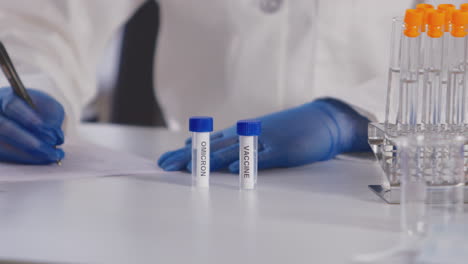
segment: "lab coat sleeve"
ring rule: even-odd
[[[26,87],[41,90],[54,97],[65,107],[66,115],[66,124],[64,128],[70,131],[79,120],[82,108],[92,99],[96,92],[96,68],[102,52],[114,33],[141,4],[143,0],[13,0],[0,0],[0,39],[5,45]],[[9,85],[3,75],[0,80],[2,86]]]
[[[333,0],[322,0],[320,4],[320,9],[317,26],[318,30],[316,60],[316,70],[314,74],[314,87],[317,97],[333,97],[345,102],[372,121],[384,122],[385,118],[386,99],[388,79],[388,71],[391,45],[392,18],[404,15],[405,9],[414,8],[414,0],[396,0],[382,10],[380,1],[368,0],[345,1]]]

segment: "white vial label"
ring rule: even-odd
[[[193,185],[200,187],[209,187],[210,165],[210,132],[194,132],[192,136],[192,171]]]
[[[257,136],[239,136],[240,148],[240,156],[239,154],[240,162],[239,174],[240,180],[240,185],[241,189],[254,189],[256,185],[257,175]]]

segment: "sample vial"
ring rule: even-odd
[[[239,136],[239,171],[240,189],[255,189],[257,181],[257,151],[258,137],[261,132],[261,122],[256,120],[242,120],[237,122],[237,133]]]
[[[189,129],[192,134],[192,185],[199,187],[209,187],[210,165],[210,134],[213,130],[213,117],[198,116],[196,117],[191,117],[189,120]]]

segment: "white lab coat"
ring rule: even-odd
[[[413,0],[382,1],[372,0],[197,0],[160,0],[161,14],[161,25],[155,60],[155,87],[158,100],[171,129],[186,129],[188,117],[194,115],[214,115],[216,129],[229,126],[239,119],[253,117],[305,103],[324,96],[336,97],[352,105],[372,118],[382,120],[384,116],[391,23],[392,17],[404,14],[404,10],[415,4]],[[27,87],[42,89],[57,98],[66,108],[68,124],[75,124],[79,119],[82,109],[96,93],[96,67],[101,55],[109,40],[141,4],[144,0],[0,0],[0,39],[5,43]]]

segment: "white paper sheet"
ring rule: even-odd
[[[65,158],[60,166],[56,164],[46,165],[24,165],[0,163],[0,182],[29,181],[57,179],[69,179],[89,177],[112,176],[138,174],[160,174],[164,172],[157,166],[156,160],[151,160],[129,153],[112,150],[83,141],[66,144],[63,148],[66,154]]]

